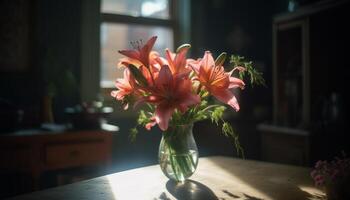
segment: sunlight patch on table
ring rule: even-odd
[[[141,169],[132,170],[124,172],[120,172],[116,174],[108,175],[107,178],[115,199],[121,200],[128,199],[144,199],[145,197],[149,197],[153,198],[158,197],[165,191],[165,184],[167,179],[163,175],[160,170],[152,170],[153,167],[147,167],[140,170]],[[159,185],[164,186],[164,189],[159,187]],[[135,185],[142,187],[131,187]]]
[[[301,190],[309,194],[310,194],[309,200],[317,200],[326,199],[325,195],[323,191],[317,188],[309,186],[302,185],[298,185],[298,186],[300,189]]]
[[[211,174],[213,180],[216,176],[218,180],[218,182],[208,186],[216,191],[228,191],[231,193],[241,197],[250,196],[258,197],[260,198],[267,199],[271,199],[271,197],[267,194],[258,189],[252,185],[245,181],[240,178],[240,174],[243,172],[235,172],[235,167],[234,166],[230,169],[221,168],[221,166],[213,160],[209,159],[207,160],[209,165],[210,162],[211,167],[210,174]],[[232,180],[230,182],[235,184],[226,185],[225,182],[227,182],[222,180],[222,176],[223,177],[228,180]],[[205,170],[206,166],[201,166],[203,172],[208,170]],[[213,170],[213,166],[219,167],[218,168],[218,170]]]

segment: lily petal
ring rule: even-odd
[[[147,42],[141,49],[139,48],[136,50],[123,50],[119,51],[119,53],[133,59],[135,59],[141,62],[144,66],[148,68],[149,67],[150,59],[150,53],[154,45],[157,38],[158,37],[154,36],[147,41]]]
[[[142,64],[139,60],[127,57],[126,57],[119,59],[119,61],[117,65],[119,67],[129,67],[127,66],[131,64],[137,67],[141,66]]]
[[[225,90],[221,90],[217,89],[212,91],[213,96],[215,97],[220,101],[224,103],[229,105],[237,111],[239,111],[240,108],[238,102],[236,98],[232,92],[226,89]]]
[[[111,90],[111,96],[115,98],[116,98],[116,97],[118,93],[118,91],[117,90],[113,90],[112,92]]]
[[[138,100],[134,102],[133,109],[136,110],[139,106],[145,102],[146,102],[146,98],[144,97],[139,98]]]
[[[165,106],[161,104],[159,105],[158,105],[155,111],[155,118],[158,125],[161,130],[163,131],[167,130],[169,121],[175,109],[174,107]]]
[[[149,67],[149,55],[154,45],[157,38],[157,36],[154,36],[148,40],[146,44],[146,45],[143,46],[141,50],[140,59],[142,60],[146,67]]]
[[[179,107],[179,110],[183,113],[187,111],[189,106],[198,104],[199,102],[200,104],[200,97],[197,95],[189,94],[188,93],[187,98],[183,99],[183,100]]]
[[[215,63],[214,58],[213,58],[211,53],[209,52],[211,51],[206,51],[202,60],[201,61],[201,67],[204,71],[206,74],[210,74],[210,73],[215,66]]]
[[[166,58],[168,62],[170,70],[171,70],[173,75],[179,76],[183,77],[188,75],[191,71],[189,67],[188,69],[186,63],[187,65],[186,55],[188,51],[189,47],[183,47],[185,48],[181,48],[177,53],[178,54],[173,53],[168,49],[166,49]]]
[[[173,79],[173,77],[171,71],[167,65],[163,66],[162,67],[156,80],[155,79],[156,85],[163,87],[161,86],[167,85],[172,83]]]
[[[242,89],[244,89],[245,83],[240,79],[234,77],[230,77],[230,81],[229,88],[238,88],[238,87]]]
[[[196,60],[192,59],[187,59],[187,62],[186,60],[188,67],[189,65],[198,76],[199,73],[201,59]]]
[[[183,48],[176,54],[175,59],[175,65],[177,69],[177,71],[178,73],[185,70],[186,64],[186,55],[189,49],[190,48]]]
[[[149,130],[158,123],[156,122],[155,117],[151,117],[150,119],[151,121],[145,125],[145,127],[148,131]]]
[[[138,60],[140,59],[140,52],[135,50],[122,50],[118,51],[119,53],[130,58]]]

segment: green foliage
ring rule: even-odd
[[[151,118],[147,116],[145,111],[144,110],[140,110],[139,115],[137,121],[138,125],[143,126],[144,126],[152,120],[149,119]]]
[[[234,134],[232,126],[228,123],[226,122],[224,122],[222,126],[222,132],[226,137],[233,136]]]
[[[246,70],[239,70],[239,75],[240,79],[244,79],[245,76],[248,75],[252,86],[257,85],[261,85],[266,86],[265,81],[262,75],[263,75],[263,73],[254,68],[253,65],[252,61],[246,61],[244,57],[240,56],[232,55],[230,58],[230,63],[234,68],[237,67],[242,67]]]
[[[221,105],[209,105],[208,107],[208,103],[207,101],[203,101],[200,105],[196,107],[198,109],[193,111],[195,113],[193,122],[209,118],[211,119],[212,123],[214,123],[218,126],[221,125],[222,134],[227,137],[234,143],[237,154],[238,155],[242,156],[244,159],[244,152],[242,147],[239,142],[239,139],[238,134],[235,133],[231,125],[223,119],[224,112],[226,109],[226,107]]]
[[[197,121],[201,121],[202,120],[207,119],[207,117],[206,112],[201,108],[206,108],[208,103],[206,100],[202,100],[200,104],[197,108],[193,109],[191,109],[191,116],[190,114],[189,118],[193,118],[193,122]]]
[[[233,130],[232,126],[227,122],[223,122],[222,127],[222,132],[224,135],[232,140],[235,146],[236,150],[238,156],[241,155],[243,159],[245,157],[244,155],[244,151],[241,145],[240,145],[238,133],[237,135]]]
[[[226,59],[227,55],[227,54],[228,53],[224,52],[222,53],[216,58],[215,63],[216,66],[222,66],[224,63]]]
[[[130,129],[130,133],[129,137],[132,142],[136,140],[136,137],[138,133],[138,131],[136,127]]]
[[[216,123],[217,126],[218,124],[221,118],[222,120],[223,116],[223,115],[226,108],[225,106],[217,106],[219,107],[215,107],[213,111],[212,111],[210,116],[211,120],[211,121]]]
[[[138,118],[137,119],[137,123],[134,128],[132,128],[130,129],[130,133],[129,137],[131,141],[135,141],[136,139],[136,137],[138,133],[138,126],[144,127],[147,123],[151,122],[151,113],[148,117],[147,115],[148,113],[141,109],[139,112]]]

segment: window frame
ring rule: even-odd
[[[147,26],[155,26],[167,28],[171,29],[173,32],[173,46],[178,43],[179,39],[179,28],[177,17],[177,5],[175,0],[169,0],[169,19],[154,18],[152,17],[134,16],[121,14],[109,13],[105,13],[100,10],[100,27],[104,23],[128,24],[142,25]],[[100,94],[107,99],[111,99],[110,95],[111,91],[115,89],[114,87],[101,87],[101,74],[100,76],[99,82]],[[100,60],[99,69],[101,72],[101,62],[102,56],[101,52],[102,48],[100,45],[99,51],[100,55]],[[147,39],[146,37],[142,39]],[[101,1],[102,6],[102,0]]]

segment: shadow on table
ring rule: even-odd
[[[178,183],[174,181],[169,180],[166,184],[166,187],[169,193],[170,193],[175,197],[180,200],[185,200],[183,199],[190,200],[204,200],[202,199],[211,200],[219,200],[212,190],[203,184],[199,182],[192,180],[187,180],[183,183]]]
[[[263,199],[253,196],[243,193],[242,194],[243,196],[237,194],[237,195],[234,194],[226,190],[221,190],[229,197],[222,198],[219,200],[233,199],[237,199],[252,200],[263,200]]]
[[[232,165],[232,167],[228,168],[220,162],[212,158],[212,162],[226,171],[238,178],[246,184],[266,195],[273,199],[282,199],[287,200],[291,199],[295,200],[304,199],[323,200],[326,198],[325,195],[305,191],[296,185],[292,184],[284,184],[288,182],[293,182],[292,179],[296,177],[288,177],[287,174],[289,174],[288,169],[282,165],[275,164],[280,167],[273,170],[269,169],[270,167],[265,164],[261,164],[252,162],[250,165],[245,165],[249,168],[240,167],[238,162],[237,165]],[[260,200],[260,198],[255,197],[245,193],[238,194],[231,193],[226,189],[221,190],[232,199],[239,199],[239,198],[247,200]],[[264,178],[258,178],[262,174],[269,174],[271,180]],[[277,188],[281,191],[286,191],[282,194],[275,191]],[[310,179],[310,187],[312,184],[311,177]],[[252,168],[251,165],[256,165]]]

